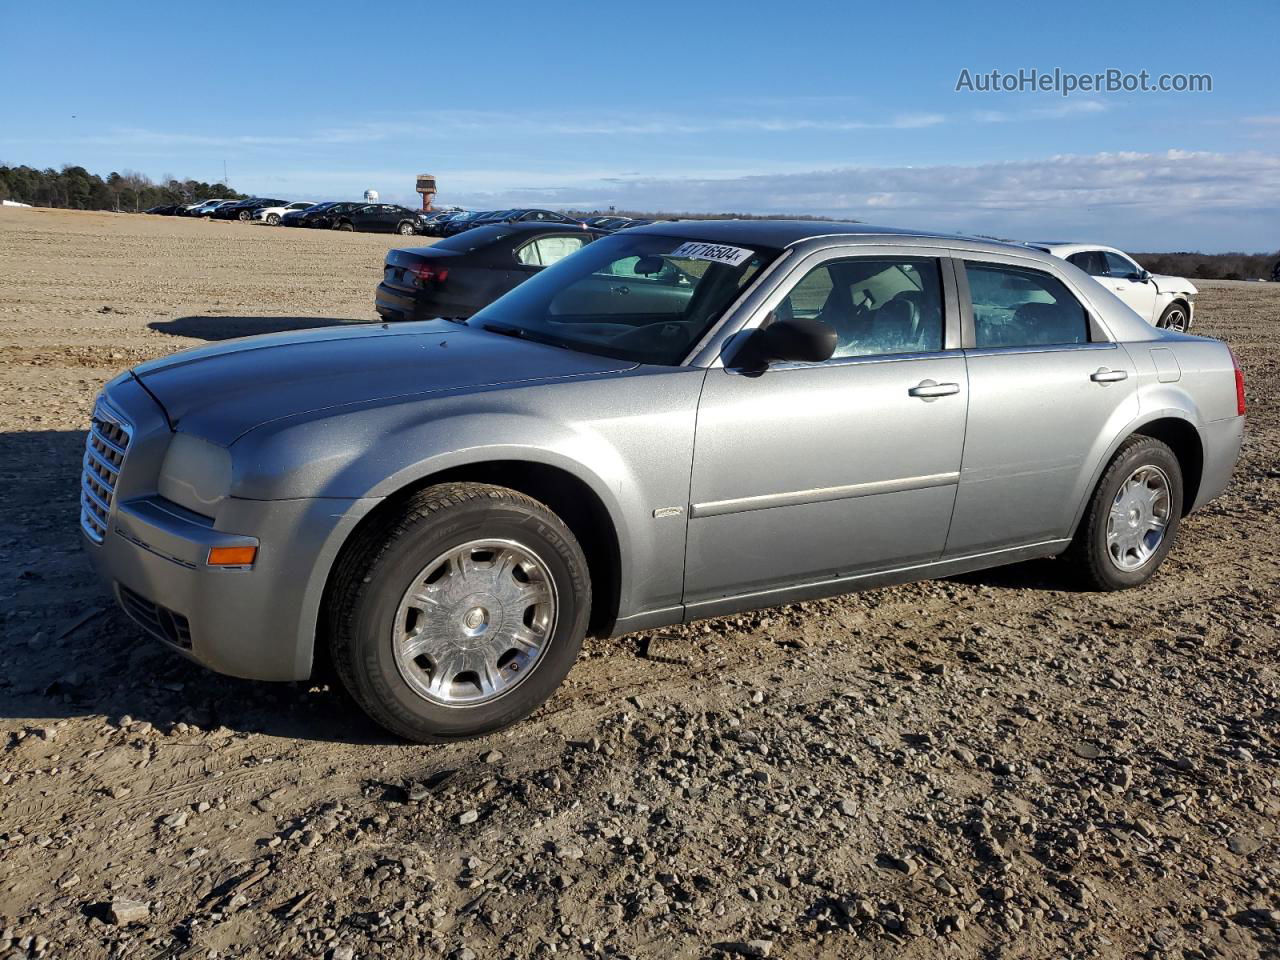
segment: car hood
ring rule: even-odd
[[[636,364],[512,338],[443,321],[397,324],[360,324],[246,338],[183,352],[139,365],[132,373],[163,408],[173,427],[227,447],[251,429],[274,420],[350,405],[485,388],[503,384],[587,376],[632,369]]]
[[[1199,290],[1186,278],[1164,275],[1152,274],[1150,278],[1159,293],[1179,293],[1196,294]]]

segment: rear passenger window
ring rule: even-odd
[[[1085,343],[1089,341],[1087,313],[1081,304],[1060,280],[1042,271],[1006,265],[966,263],[965,267],[972,300],[976,347],[1028,346]]]
[[[549,266],[582,248],[586,241],[584,237],[576,236],[546,236],[533,241],[518,250],[516,256],[521,264],[536,266]]]
[[[1108,272],[1105,260],[1101,251],[1085,251],[1070,255],[1066,260],[1090,275],[1096,277],[1108,276]]]

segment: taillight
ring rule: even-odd
[[[442,284],[448,279],[448,269],[436,267],[430,264],[420,264],[414,269],[414,273],[419,282],[424,285],[433,282],[437,284]]]
[[[1233,362],[1237,404],[1237,416],[1244,416],[1246,412],[1246,400],[1244,378],[1243,372],[1234,351],[1230,351]]]

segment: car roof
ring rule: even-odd
[[[839,237],[868,237],[874,240],[904,240],[919,239],[957,241],[969,245],[1023,253],[1029,252],[1026,245],[975,237],[849,222],[826,221],[725,219],[721,220],[695,220],[663,221],[631,228],[628,233],[644,233],[730,244],[784,248],[812,239]]]
[[[1056,241],[1029,242],[1027,245],[1043,250],[1061,258],[1065,258],[1077,252],[1090,251],[1105,251],[1120,254],[1128,258],[1128,254],[1118,248],[1104,244]]]

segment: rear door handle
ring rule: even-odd
[[[1090,379],[1095,382],[1104,383],[1120,381],[1127,379],[1128,375],[1127,371],[1123,370],[1112,370],[1104,367],[1090,375]]]
[[[910,396],[930,401],[937,398],[960,393],[960,384],[951,382],[939,383],[927,379],[907,391]]]

